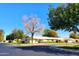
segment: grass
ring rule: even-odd
[[[72,45],[71,43],[65,43],[61,42],[61,43],[49,42],[45,42],[41,43],[17,43],[19,44],[15,43],[8,43],[4,44],[6,45],[10,46],[8,45],[13,46],[28,46],[41,45],[54,45],[61,46]]]
[[[79,45],[74,45],[72,46],[62,46],[58,48],[60,48],[71,49],[79,49]]]
[[[14,46],[15,47],[20,46],[24,47],[25,46],[34,46],[31,44],[18,44],[8,43],[4,45],[7,46]]]

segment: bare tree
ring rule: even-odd
[[[36,16],[32,16],[28,17],[27,16],[23,16],[23,22],[26,29],[31,35],[32,42],[33,44],[33,38],[35,33],[38,33],[43,31],[44,27],[40,24],[38,20],[39,20]]]

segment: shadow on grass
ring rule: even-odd
[[[79,55],[79,53],[77,52],[73,52],[72,50],[72,52],[67,50],[57,49],[56,47],[52,47],[50,50],[50,46],[27,46],[29,47],[25,46],[27,47],[15,47],[23,50],[30,50],[31,52],[31,50],[35,52],[39,52],[37,53],[42,52],[44,52],[49,54],[62,55],[67,55],[65,56],[74,55]]]

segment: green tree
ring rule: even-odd
[[[26,38],[27,37],[21,29],[13,29],[12,33],[6,36],[6,39],[9,40],[19,39]]]
[[[49,29],[45,29],[42,36],[49,36],[48,33]]]
[[[26,36],[22,30],[20,29],[15,29],[11,32],[13,33],[15,38],[21,39],[26,37]]]
[[[4,41],[4,32],[1,28],[0,30],[0,43],[3,39]]]
[[[79,32],[79,27],[78,29],[79,23],[79,4],[77,3],[72,3],[68,4],[63,4],[63,5],[56,8],[51,7],[50,6],[48,15],[49,17],[48,22],[51,29],[57,30],[61,30],[59,29],[67,31],[72,31],[76,33],[77,32]]]
[[[58,37],[57,32],[53,30],[49,29],[45,29],[43,35],[43,36],[54,37]]]

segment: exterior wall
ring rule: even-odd
[[[37,40],[33,40],[33,43],[38,43],[38,41]],[[31,43],[32,43],[31,39],[30,42]]]
[[[43,40],[41,41],[43,42],[47,42],[49,41],[45,39]]]
[[[74,39],[73,42],[78,43],[79,43],[79,39]]]
[[[62,38],[58,39],[37,39],[33,40],[33,43],[40,43],[43,42],[41,43],[46,42],[55,42],[59,43],[59,42],[72,43],[79,43],[79,39],[66,38],[60,39]],[[31,41],[30,39],[30,43],[32,43]],[[41,42],[39,42],[39,41],[40,41]]]

